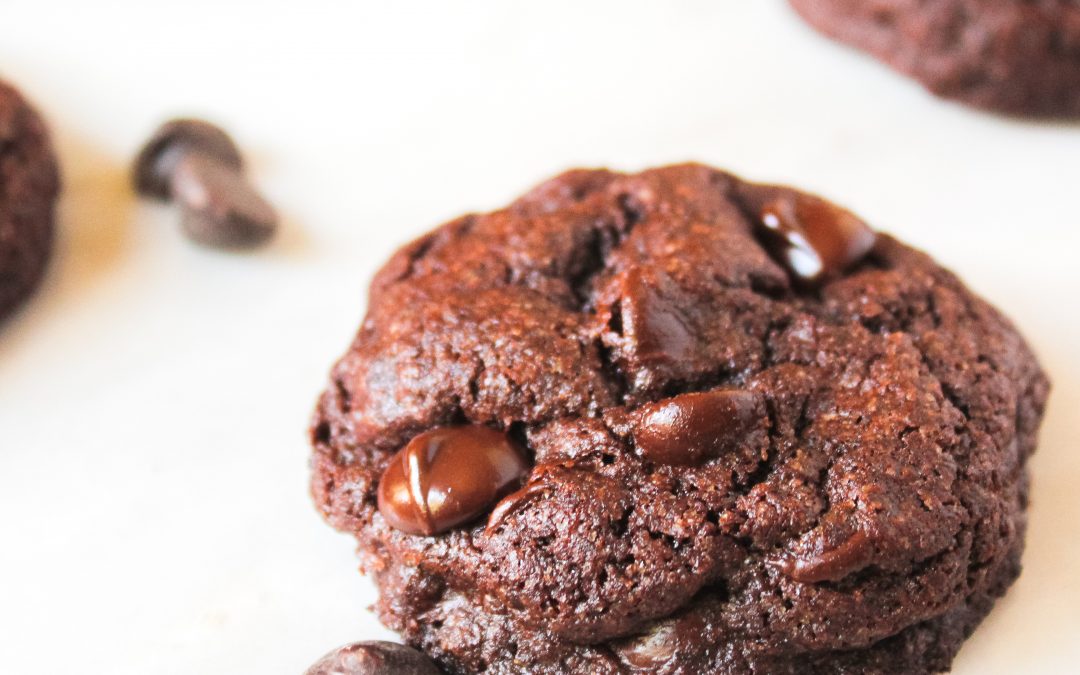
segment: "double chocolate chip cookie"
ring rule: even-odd
[[[13,88],[0,81],[0,321],[4,318],[34,290],[42,275],[52,247],[54,207],[59,187],[58,170],[45,127],[40,117]]]
[[[935,94],[1004,113],[1048,117],[1080,117],[1080,4],[1074,0],[790,0],[791,4],[809,23],[831,37],[866,51],[899,70],[919,80]]]
[[[379,617],[452,673],[922,673],[946,670],[963,641],[1019,574],[1028,492],[1026,461],[1033,451],[1049,385],[1031,352],[1009,321],[925,255],[871,229],[855,215],[826,201],[791,189],[750,183],[708,167],[686,164],[627,175],[603,171],[572,171],[538,187],[503,210],[453,220],[397,252],[373,280],[367,317],[320,399],[312,428],[315,500],[330,524],[357,537],[363,566],[380,588]]]

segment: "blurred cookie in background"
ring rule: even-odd
[[[936,95],[994,111],[1014,115],[1054,118],[1080,118],[1080,3],[1068,0],[789,0],[794,9],[813,26],[830,37],[866,51],[892,67],[916,79]]]
[[[0,81],[0,322],[33,292],[41,278],[52,248],[55,204],[60,185],[58,168],[46,128],[42,119],[17,91]]]

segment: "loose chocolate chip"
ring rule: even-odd
[[[435,535],[472,520],[483,513],[500,498],[516,488],[530,469],[522,453],[505,434],[482,426],[473,425],[440,428],[418,435],[393,457],[382,476],[378,491],[378,508],[385,519],[394,527],[410,534]]]
[[[194,149],[200,154],[207,155],[238,172],[243,169],[243,160],[236,145],[229,135],[219,128],[205,121],[193,119],[176,119],[163,124],[145,145],[136,160],[134,177],[136,192],[162,200],[169,200],[171,193],[171,180],[172,172],[177,163],[189,150]]]
[[[185,119],[168,122],[160,128],[142,150],[136,160],[134,178],[136,189],[140,194],[179,204],[183,211],[182,222],[185,231],[193,240],[206,245],[235,248],[255,246],[268,240],[276,232],[277,213],[250,185],[243,177],[243,163],[236,145],[224,131],[206,122]]]
[[[173,193],[175,200],[185,205],[182,222],[185,232],[195,241],[221,247],[243,247],[265,241],[273,234],[276,222],[276,215],[272,207],[256,193],[249,189],[240,174],[221,163],[200,154],[189,154],[176,165],[173,181]]]
[[[328,653],[306,671],[305,675],[439,675],[440,671],[431,659],[419,651],[403,645],[382,641],[368,641],[349,644]]]
[[[683,394],[672,398],[644,405],[640,409],[634,432],[634,440],[642,457],[653,462],[676,465],[688,465],[700,463],[734,449],[747,434],[767,423],[763,401],[758,393],[734,389],[718,389],[705,392]]]
[[[812,286],[839,275],[864,257],[874,246],[876,235],[863,221],[850,212],[822,199],[806,194],[782,192],[762,206],[759,213],[758,228],[766,247],[799,283]]]

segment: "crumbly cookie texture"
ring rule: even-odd
[[[883,234],[870,238],[855,216],[820,199],[785,188],[756,185],[703,165],[680,165],[631,174],[578,169],[544,183],[501,211],[458,218],[403,248],[378,273],[371,286],[368,314],[322,396],[312,425],[314,498],[330,524],[357,537],[363,569],[378,582],[380,618],[452,673],[920,673],[946,670],[962,642],[1019,573],[1028,490],[1025,462],[1033,451],[1049,385],[1027,345],[1008,320],[926,256]],[[451,468],[466,462],[505,478],[519,451],[530,467],[513,493],[485,478],[474,487]],[[444,430],[480,428],[498,430],[511,448],[481,451],[470,440],[439,441]],[[383,472],[401,489],[381,498],[421,534],[393,527],[378,509]],[[830,240],[822,229],[830,212],[844,238]],[[483,499],[463,507],[454,490]],[[466,506],[477,516],[457,525]]]
[[[1004,113],[1042,117],[1080,117],[1080,4],[1072,0],[790,0],[791,5],[811,24],[830,37],[866,51],[893,67],[919,80],[935,94]]]
[[[59,187],[58,169],[43,121],[16,90],[0,81],[0,322],[37,288],[52,248],[54,207]]]

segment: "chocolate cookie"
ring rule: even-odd
[[[394,643],[379,641],[365,641],[345,645],[325,655],[307,670],[305,675],[439,675],[439,671],[427,656],[411,648]]]
[[[59,187],[58,169],[44,124],[39,116],[13,88],[0,81],[0,321],[33,291],[42,276],[52,246],[54,206]]]
[[[312,427],[314,500],[332,525],[357,537],[363,567],[380,586],[379,617],[452,673],[915,673],[945,670],[965,638],[1019,573],[1027,497],[1026,460],[1034,450],[1049,383],[1012,324],[927,256],[867,227],[858,217],[826,201],[786,188],[752,184],[708,167],[686,164],[630,175],[574,170],[540,186],[501,211],[453,220],[397,252],[373,280],[367,317],[320,400]]]
[[[1048,117],[1080,117],[1080,3],[1071,0],[792,0],[791,5],[813,26],[833,38],[865,50],[900,71],[917,79],[935,94],[1004,113]]]

